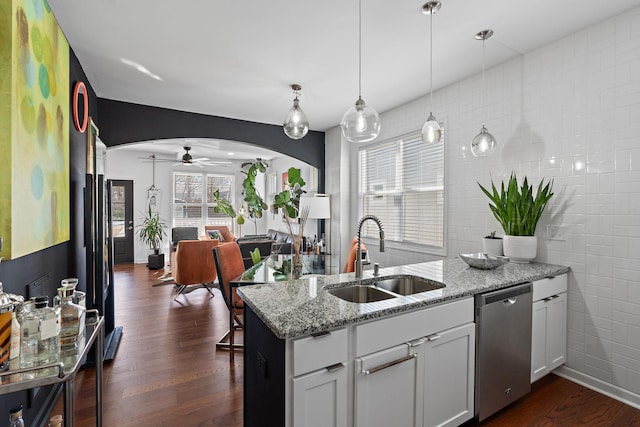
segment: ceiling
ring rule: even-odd
[[[287,0],[259,1],[163,0],[49,0],[50,5],[97,95],[103,98],[280,125],[292,104],[291,83],[302,84],[300,105],[308,117],[311,129],[323,131],[338,125],[344,113],[358,98],[358,1],[333,0],[313,1]],[[486,42],[486,62],[488,68],[639,5],[640,0],[608,0],[605,4],[591,0],[541,0],[535,1],[491,0],[442,0],[442,8],[433,18],[433,82],[435,90],[482,71],[482,44],[473,38],[477,32],[489,28],[494,30],[494,36]],[[427,94],[429,89],[428,35],[430,16],[421,14],[422,0],[362,0],[362,98],[380,113]],[[177,141],[173,152],[185,143]]]
[[[175,164],[185,153],[185,146],[191,147],[190,154],[194,159],[205,158],[213,162],[218,161],[240,163],[254,160],[258,158],[269,160],[283,155],[274,151],[240,142],[224,140],[195,138],[181,138],[177,139],[167,139],[127,144],[111,148],[108,150],[124,150],[136,153],[138,157],[148,158],[152,155],[156,155],[157,159],[166,160],[172,160]]]

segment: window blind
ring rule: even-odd
[[[202,232],[205,225],[226,225],[233,231],[233,220],[224,214],[218,214],[214,212],[215,202],[213,194],[218,189],[221,198],[228,200],[233,206],[234,200],[234,175],[223,175],[200,173],[174,172],[174,193],[173,226],[197,226]]]
[[[379,218],[384,226],[385,240],[429,246],[440,249],[444,247],[444,134],[440,142],[433,144],[424,144],[418,133],[408,136],[362,148],[359,152],[359,181],[360,211],[361,215],[373,214]],[[378,238],[378,229],[371,221],[363,224],[363,236]]]

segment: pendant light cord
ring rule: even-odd
[[[485,125],[486,121],[486,92],[487,92],[486,88],[485,67],[485,51],[486,35],[485,35],[482,40],[483,40],[483,66],[482,70],[483,92],[483,108],[482,112],[483,118],[483,126]]]
[[[361,52],[362,48],[362,30],[361,32],[362,25],[362,21],[361,10],[362,0],[359,0],[359,12],[358,10],[359,18],[359,29],[358,27],[359,35],[359,48],[358,46],[359,52],[359,100],[361,97],[361,84],[362,78],[361,80],[362,58]]]
[[[434,12],[432,7],[430,15],[430,45],[429,49],[430,61],[430,112],[431,114],[433,110],[433,16]]]

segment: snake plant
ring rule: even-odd
[[[534,194],[533,186],[529,184],[526,177],[519,188],[516,175],[512,173],[506,187],[503,181],[499,192],[492,180],[491,192],[478,183],[481,189],[491,202],[489,206],[495,218],[501,225],[506,235],[521,236],[533,236],[538,222],[547,204],[553,195],[552,190],[553,180],[549,181],[545,186],[543,178]]]

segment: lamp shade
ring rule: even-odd
[[[331,217],[330,212],[330,197],[325,194],[316,194],[315,196],[301,197],[300,202],[300,207],[309,206],[309,218],[314,219],[328,219]]]
[[[378,113],[371,107],[367,106],[363,99],[359,98],[353,107],[347,110],[343,117],[341,122],[342,134],[348,141],[357,143],[362,142],[368,142],[373,140],[380,134],[380,119]]]
[[[472,140],[471,149],[472,152],[475,157],[481,157],[490,155],[494,151],[496,147],[496,141],[493,135],[488,132],[487,128],[483,125],[481,129],[479,134]]]
[[[299,101],[296,97],[293,102],[293,106],[288,113],[283,124],[285,134],[292,139],[301,139],[308,133],[309,127],[309,123],[305,114],[299,106]]]

